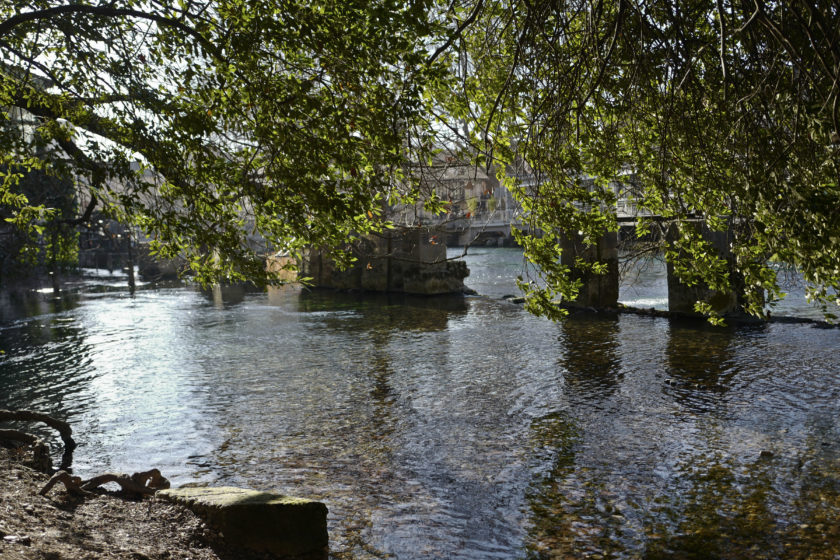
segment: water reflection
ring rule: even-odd
[[[551,413],[531,422],[531,452],[537,464],[547,465],[545,470],[536,477],[528,493],[528,505],[530,509],[532,522],[529,531],[526,547],[530,558],[567,557],[581,550],[577,535],[583,524],[579,512],[574,511],[589,501],[569,491],[569,483],[575,471],[575,453],[579,438],[579,430],[567,413]]]
[[[616,317],[605,318],[595,315],[576,315],[560,324],[561,334],[559,338],[563,346],[563,354],[559,362],[564,371],[567,389],[584,396],[588,399],[608,397],[616,388],[621,380],[621,372],[618,348],[619,323]]]
[[[297,309],[303,313],[332,312],[325,315],[324,323],[326,327],[339,330],[384,331],[403,332],[410,331],[437,331],[446,330],[449,320],[464,316],[468,310],[468,306],[463,296],[458,295],[435,297],[428,297],[389,293],[356,293],[334,292],[326,290],[300,290],[297,302]],[[336,313],[344,310],[346,314]]]
[[[712,411],[717,406],[730,385],[730,381],[738,370],[734,363],[733,338],[738,331],[732,328],[714,327],[698,321],[672,321],[670,325],[666,350],[667,364],[664,392],[675,397],[677,402],[694,412]]]
[[[840,404],[839,389],[803,389],[813,381],[811,371],[826,367],[826,355],[839,346],[835,336],[821,339],[828,347],[802,345],[813,336],[825,336],[815,329],[797,332],[766,328],[717,329],[699,323],[654,321],[623,316],[613,329],[609,321],[590,319],[582,324],[575,318],[560,327],[563,353],[559,360],[566,380],[563,399],[556,400],[556,410],[531,422],[531,440],[534,475],[528,494],[530,523],[526,546],[528,558],[756,558],[807,557],[817,549],[829,559],[840,552],[836,523],[840,516],[840,488],[836,484],[840,463],[836,409]],[[779,333],[790,334],[789,343],[779,345]]]
[[[327,502],[333,558],[460,558],[703,557],[702,540],[720,557],[831,556],[840,554],[840,445],[840,343],[836,332],[795,325],[722,329],[639,316],[577,316],[559,326],[527,315],[520,307],[491,298],[426,299],[303,291],[289,286],[267,293],[220,290],[221,307],[207,294],[185,288],[142,288],[133,299],[92,288],[67,308],[32,307],[30,317],[5,315],[0,332],[7,355],[0,359],[0,402],[65,412],[75,424],[81,445],[76,453],[77,473],[86,477],[106,469],[130,472],[158,465],[175,483],[228,484],[312,497]],[[490,283],[497,273],[486,270],[478,275]]]
[[[685,473],[684,491],[678,495],[669,496],[660,501],[647,529],[648,543],[643,557],[647,559],[684,558],[690,559],[711,558],[781,558],[788,552],[775,534],[778,528],[773,510],[775,497],[768,464],[760,462],[747,466],[735,465],[724,456],[697,456]]]
[[[6,290],[0,291],[0,326],[5,327],[17,319],[26,319],[46,315],[52,315],[70,311],[80,304],[80,294],[72,292],[61,292],[57,295],[50,290],[45,291],[23,290]]]

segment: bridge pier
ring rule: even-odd
[[[342,271],[325,249],[311,248],[300,264],[301,275],[312,278],[313,286],[343,290],[377,292],[391,292],[426,295],[464,293],[463,278],[469,274],[465,261],[448,261],[442,232],[419,227],[411,227],[398,230],[386,230],[380,234],[371,234],[355,238],[343,249],[353,253],[358,261]]]
[[[704,284],[689,286],[683,284],[675,274],[673,265],[669,262],[667,267],[668,307],[671,312],[690,314],[696,314],[694,307],[695,303],[701,300],[708,301],[716,313],[723,315],[737,313],[742,311],[737,294],[734,290],[723,292],[712,290]],[[712,245],[720,257],[727,261],[730,265],[730,274],[732,274],[732,255],[730,249],[731,231],[718,231],[710,230],[704,222],[698,222],[692,225],[699,230],[703,238]],[[672,225],[668,233],[669,238],[673,239],[678,233],[676,225]]]
[[[570,266],[572,278],[583,280],[578,296],[572,304],[583,307],[607,308],[617,306],[619,293],[618,246],[618,237],[616,232],[606,232],[596,245],[587,247],[583,243],[580,235],[575,234],[564,237],[561,241],[561,264]],[[580,257],[587,263],[593,263],[597,262],[606,263],[608,268],[606,274],[595,274],[575,266],[575,262]]]

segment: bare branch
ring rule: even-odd
[[[16,27],[28,22],[47,19],[68,14],[78,13],[104,17],[126,17],[149,20],[166,27],[170,27],[182,32],[196,40],[206,51],[215,57],[221,59],[221,55],[213,44],[203,35],[195,29],[178,20],[163,16],[158,14],[123,8],[116,8],[108,6],[94,6],[82,4],[71,4],[16,14],[0,23],[0,37],[4,37]]]
[[[453,33],[430,57],[426,59],[425,64],[428,65],[432,64],[439,56],[449,48],[456,39],[460,37],[464,30],[475,21],[483,7],[484,0],[479,0],[471,13],[456,29]]]

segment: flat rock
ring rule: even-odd
[[[184,505],[222,533],[226,542],[247,547],[253,550],[269,552],[281,558],[326,559],[328,555],[327,508],[325,504],[311,500],[233,487],[217,487],[197,488],[184,488],[163,490],[156,493],[156,498]]]

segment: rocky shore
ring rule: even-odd
[[[224,542],[221,536],[190,511],[179,505],[149,498],[139,499],[104,489],[86,497],[74,496],[57,487],[46,496],[39,495],[39,491],[50,477],[26,465],[32,456],[30,448],[25,447],[18,449],[0,448],[0,558],[7,560],[230,560],[238,559],[261,560],[271,557],[232,547]]]

